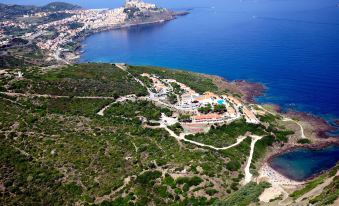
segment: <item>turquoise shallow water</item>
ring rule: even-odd
[[[321,171],[326,170],[336,165],[339,160],[339,146],[333,145],[322,149],[316,150],[301,148],[285,153],[273,158],[270,163],[273,168],[285,176],[294,180],[302,181],[315,175],[320,173]]]

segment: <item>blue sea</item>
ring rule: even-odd
[[[81,57],[81,62],[95,61],[104,62],[123,62],[140,65],[152,65],[190,70],[192,71],[219,75],[229,80],[242,79],[263,83],[268,89],[265,96],[258,98],[259,102],[278,104],[286,109],[290,108],[313,113],[330,119],[339,118],[339,9],[337,0],[242,0],[205,0],[183,1],[175,0],[173,1],[159,1],[166,7],[176,9],[190,9],[191,14],[163,24],[140,26],[95,34],[84,41],[84,52]]]
[[[155,25],[141,26],[95,34],[87,38],[83,43],[84,47],[80,62],[94,61],[99,62],[123,62],[140,65],[152,65],[189,70],[198,72],[218,75],[230,80],[241,79],[263,83],[268,89],[265,95],[256,99],[260,102],[277,104],[286,109],[292,109],[308,112],[325,117],[329,121],[339,117],[339,0],[333,0],[167,0],[144,0],[148,2],[154,2],[161,6],[177,10],[190,10],[190,14],[169,22]],[[123,0],[99,0],[95,1],[75,0],[68,0],[68,2],[77,3],[87,8],[116,7],[123,4]],[[6,0],[13,3],[43,4],[48,1],[36,0]]]
[[[99,33],[88,37],[83,43],[84,47],[80,62],[123,62],[139,65],[153,65],[218,75],[230,80],[243,79],[264,84],[268,89],[265,95],[256,99],[262,103],[272,103],[280,105],[283,109],[293,109],[320,115],[330,121],[339,117],[339,0],[149,0],[161,6],[177,10],[190,10],[190,14],[172,21],[161,24],[134,27],[130,28]],[[280,155],[272,160],[272,166],[285,175],[296,180],[302,180],[331,167],[339,160],[338,146],[332,146],[319,150],[297,149],[287,153]],[[71,3],[76,3],[87,8],[114,8],[123,4],[123,0],[98,0],[94,1],[82,0],[64,0]],[[42,5],[54,0],[3,0],[2,3],[36,4]]]
[[[314,150],[302,148],[296,149],[273,158],[270,164],[274,169],[278,171],[282,174],[289,178],[294,179],[292,180],[302,181],[311,177],[314,175],[319,174],[321,171],[329,169],[334,166],[339,160],[339,146],[334,145],[318,150]]]

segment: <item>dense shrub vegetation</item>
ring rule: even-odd
[[[243,186],[239,183],[244,178],[243,169],[250,151],[251,138],[247,137],[242,143],[228,150],[218,151],[202,148],[186,142],[178,141],[172,137],[163,129],[149,129],[146,124],[151,125],[159,119],[161,114],[172,115],[170,110],[158,107],[147,101],[128,101],[112,104],[105,112],[104,117],[95,114],[105,106],[112,103],[119,96],[131,94],[143,95],[147,92],[126,72],[110,64],[81,64],[51,70],[23,69],[25,79],[19,80],[14,78],[0,79],[0,89],[6,91],[68,96],[59,98],[53,97],[20,97],[0,95],[0,181],[1,193],[0,202],[4,205],[73,205],[78,203],[86,205],[170,205],[177,206],[198,205],[246,205],[252,202],[256,202],[259,195],[268,185],[264,183],[257,184],[253,183]],[[190,139],[219,147],[224,147],[236,142],[236,137],[249,133],[266,136],[257,142],[254,155],[254,161],[261,159],[268,148],[277,142],[285,141],[292,132],[279,130],[272,126],[267,128],[263,125],[247,124],[243,119],[226,126],[213,126],[209,133],[187,137]],[[188,72],[141,67],[131,67],[130,71],[135,75],[144,72],[155,73],[162,77],[176,79],[187,84],[200,92],[210,90],[215,92],[216,88],[210,80]],[[329,203],[333,200],[338,182],[337,177],[314,202]],[[184,130],[178,123],[169,127],[178,134]],[[115,97],[108,99],[81,99],[80,96]],[[180,115],[180,121],[189,121],[190,115]]]
[[[227,198],[223,201],[217,202],[216,205],[221,206],[235,206],[233,205],[242,206],[246,206],[250,204],[251,203],[258,202],[258,198],[261,193],[267,188],[270,187],[270,184],[265,182],[258,184],[251,182],[242,188],[238,191],[232,194]]]
[[[170,78],[175,79],[180,82],[185,84],[190,87],[196,91],[200,93],[203,93],[207,91],[217,92],[218,90],[217,86],[213,83],[211,79],[207,78],[195,73],[185,71],[175,70],[164,69],[156,67],[131,66],[130,65],[129,70],[129,71],[134,74],[138,75],[143,73],[146,72],[158,75],[161,78]]]
[[[232,144],[236,142],[236,139],[240,136],[244,135],[248,132],[252,133],[253,134],[261,135],[266,134],[265,129],[262,125],[250,124],[246,123],[244,119],[243,119],[230,123],[232,124],[215,127],[212,127],[210,131],[206,134],[201,134],[191,135],[187,136],[187,138],[193,140],[218,147],[224,147]]]
[[[35,71],[25,71],[25,81],[14,81],[9,89],[11,89],[17,92],[26,92],[42,94],[73,96],[111,96],[116,97],[131,94],[136,94],[140,96],[146,95],[147,93],[146,89],[140,86],[132,77],[128,76],[126,72],[110,64],[96,64],[92,63],[90,64],[84,64],[67,66],[63,68],[48,71],[47,73],[38,73]]]

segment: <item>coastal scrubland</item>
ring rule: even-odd
[[[259,195],[270,185],[265,182],[258,183],[252,182],[244,186],[241,182],[244,177],[243,170],[250,152],[251,138],[248,137],[238,145],[227,150],[219,151],[209,149],[185,142],[178,142],[164,128],[148,128],[144,121],[158,121],[162,113],[171,116],[174,112],[164,107],[160,107],[149,101],[139,100],[113,103],[118,97],[129,95],[144,96],[148,92],[132,76],[145,72],[154,73],[164,78],[173,78],[200,92],[209,91],[221,92],[212,80],[189,72],[150,67],[131,66],[126,72],[111,64],[94,64],[70,65],[52,69],[48,68],[22,68],[23,78],[16,78],[16,70],[9,70],[7,76],[1,76],[0,115],[0,165],[0,202],[4,205],[17,205],[19,202],[26,205],[66,205],[70,204],[93,205],[244,205],[257,202]],[[256,143],[253,161],[258,162],[275,144],[279,145],[288,142],[289,136],[294,132],[274,126],[274,117],[262,117],[267,124],[252,125],[242,120],[234,122],[227,126],[213,126],[208,133],[189,136],[189,139],[220,147],[235,143],[238,136],[246,136],[253,134],[266,136]],[[333,200],[338,179],[334,177],[333,183],[329,184],[321,195],[311,201],[327,203]],[[98,111],[112,103],[103,116],[97,115]],[[178,134],[183,131],[177,124],[171,127]],[[253,165],[251,170],[258,170]]]

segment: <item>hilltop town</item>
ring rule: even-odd
[[[162,8],[158,8],[157,5],[145,3],[139,0],[127,0],[122,7],[113,9],[84,9],[74,6],[52,7],[55,9],[27,9],[27,11],[19,14],[6,14],[6,10],[14,9],[10,6],[0,7],[1,10],[5,10],[3,17],[0,21],[0,63],[1,67],[7,67],[13,65],[41,65],[66,64],[70,62],[74,62],[78,57],[76,53],[80,47],[79,42],[85,37],[95,32],[142,24],[158,23],[174,19],[176,16],[186,14],[186,12],[175,12]],[[27,56],[32,57],[26,59]]]

